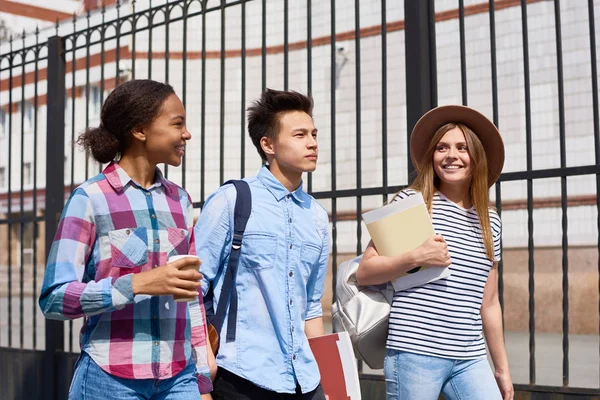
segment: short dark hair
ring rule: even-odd
[[[289,112],[298,111],[304,112],[312,118],[313,104],[313,100],[311,96],[307,96],[294,91],[282,91],[270,89],[266,89],[258,100],[254,101],[248,109],[248,131],[253,143],[262,159],[266,161],[266,156],[260,145],[261,138],[266,136],[274,141],[279,130],[280,118],[282,114]]]
[[[116,87],[107,97],[102,107],[99,127],[89,128],[77,138],[77,143],[92,154],[98,162],[105,163],[112,161],[126,150],[130,143],[132,130],[147,126],[160,115],[164,101],[171,95],[175,93],[173,87],[167,84],[151,80],[145,79],[143,80],[130,80]]]

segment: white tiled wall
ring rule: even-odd
[[[352,40],[338,42],[338,64],[347,59],[340,71],[335,94],[335,175],[337,189],[351,189],[357,186],[356,137],[361,135],[361,183],[363,187],[382,186],[382,111],[381,36],[371,36],[360,40],[360,126],[357,126],[356,43]],[[209,55],[205,68],[205,150],[201,152],[201,59],[202,17],[198,15],[188,20],[187,47],[188,51],[186,89],[188,119],[193,138],[188,147],[186,186],[194,199],[200,201],[203,186],[205,196],[218,187],[220,180],[220,138],[221,60],[210,56],[221,49],[221,13],[215,10],[206,16],[206,42]],[[536,2],[528,5],[529,68],[533,169],[560,167],[559,114],[554,8],[553,2]],[[561,4],[566,153],[566,166],[595,164],[587,2],[572,1]],[[496,47],[499,126],[506,144],[505,172],[526,170],[526,119],[521,11],[519,6],[496,11]],[[241,103],[241,59],[229,56],[225,61],[223,179],[241,176],[241,152],[245,155],[245,175],[254,174],[262,164],[248,136],[242,149],[243,111],[262,90],[261,55],[246,58],[246,99]],[[389,186],[405,184],[407,155],[405,62],[404,31],[394,31],[387,35],[387,169]],[[320,155],[318,170],[311,177],[314,192],[332,189],[331,45],[327,43],[312,48],[312,92],[315,102],[314,120],[319,131]],[[492,118],[492,91],[489,17],[487,12],[466,17],[465,24],[468,104]],[[462,103],[459,22],[454,19],[436,23],[438,104]],[[596,208],[588,206],[569,209],[569,240],[571,244],[593,244],[597,242]],[[561,209],[535,209],[535,245],[558,245],[561,241]],[[527,246],[527,210],[503,212],[505,246]],[[257,1],[246,4],[246,49],[260,49],[262,42],[262,2]],[[308,91],[306,48],[289,52],[289,88],[303,92]],[[307,10],[305,1],[289,1],[289,44],[306,41]],[[269,0],[267,4],[267,46],[283,45],[283,1]],[[312,40],[332,34],[330,1],[312,1]],[[241,6],[226,8],[225,46],[229,50],[239,50],[241,46]],[[336,2],[335,30],[338,34],[355,30],[354,1],[340,0]],[[282,89],[284,84],[284,53],[268,54],[266,81],[268,87]],[[337,227],[338,251],[356,250],[356,222],[340,222]],[[360,28],[381,24],[380,2],[376,0],[360,1]],[[596,194],[594,176],[568,179],[568,195],[592,195]],[[560,179],[534,181],[534,196],[539,197],[560,196]],[[169,81],[182,96],[183,63],[179,58],[169,61]],[[502,184],[502,199],[525,199],[527,194],[525,182]],[[169,48],[172,53],[183,49],[182,22],[170,23]],[[387,22],[401,21],[404,16],[403,2],[387,1]],[[159,26],[152,32],[152,51],[165,51],[165,29]],[[78,133],[85,125],[85,100],[77,100],[75,126]],[[151,78],[165,80],[165,62],[156,58],[152,60]],[[356,212],[357,200],[352,198],[337,200],[337,211]],[[136,33],[136,52],[148,52],[148,31]],[[148,60],[143,57],[136,60],[135,77],[148,77]],[[457,1],[436,0],[436,12],[458,8]],[[7,138],[0,135],[0,165],[7,164]],[[382,205],[382,197],[363,198],[363,210]],[[104,65],[106,78],[115,77],[115,63]],[[181,169],[169,168],[169,177],[180,183]],[[38,162],[44,165],[44,137],[41,133]],[[18,162],[20,145],[13,140],[13,167]],[[40,132],[45,132],[45,107],[40,112]],[[92,81],[99,79],[100,70],[99,66],[89,71]],[[76,85],[85,83],[85,70],[76,74]],[[200,182],[200,167],[203,154],[205,158],[204,182]],[[600,26],[600,0],[596,0],[596,26]],[[83,169],[76,168],[76,182],[84,180]],[[8,92],[1,91],[0,104],[8,103]],[[131,46],[131,36],[124,36],[121,44]],[[136,2],[137,10],[147,6],[148,0]],[[76,165],[83,161],[84,154],[76,152]],[[33,85],[27,85],[26,96],[33,94]],[[14,90],[13,102],[20,98],[20,90]],[[482,0],[469,0],[464,6],[478,4]],[[115,48],[115,41],[108,41],[105,49]],[[44,82],[39,85],[39,93],[46,93]],[[121,61],[121,68],[128,68],[130,61]],[[13,182],[17,182],[18,168],[14,168]],[[368,239],[366,230],[363,234],[363,248]],[[199,12],[195,4],[188,13]],[[323,201],[330,211],[332,201]],[[13,132],[19,132],[18,124],[13,124]],[[32,157],[32,151],[26,150],[25,157]],[[80,50],[76,57],[83,57],[86,53]],[[68,125],[67,136],[71,140],[71,131]],[[42,175],[37,184],[44,186]],[[67,87],[72,84],[68,74]],[[164,19],[158,15],[155,23]]]

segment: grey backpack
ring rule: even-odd
[[[372,369],[379,369],[383,368],[388,330],[388,323],[394,291],[391,284],[385,284],[374,286],[361,286],[357,284],[355,276],[362,255],[344,262],[338,268],[336,287],[337,298],[332,307],[332,320],[334,332],[345,331],[349,333],[356,357],[362,360]]]

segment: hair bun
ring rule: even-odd
[[[87,151],[91,152],[94,158],[101,163],[107,163],[114,160],[118,155],[120,143],[117,138],[101,125],[99,127],[89,128],[82,134],[78,138],[77,143]]]

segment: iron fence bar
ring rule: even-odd
[[[562,287],[563,293],[562,300],[563,322],[563,361],[562,365],[563,369],[563,386],[569,386],[569,318],[568,314],[569,304],[568,293],[569,289],[568,272],[568,227],[567,204],[567,177],[561,177],[561,212],[562,216],[561,220],[562,228]],[[560,1],[556,0],[554,2],[555,25],[557,60],[557,82],[558,86],[559,126],[560,158],[560,164],[561,168],[566,168],[566,162],[565,115],[564,98],[563,65]]]
[[[356,187],[359,191],[362,187],[362,161],[361,152],[362,148],[361,141],[361,130],[362,126],[361,111],[361,58],[360,35],[360,5],[359,0],[355,0],[354,4],[355,28],[355,73],[356,77],[355,87],[356,129]],[[356,248],[356,256],[362,252],[362,226],[360,217],[362,212],[362,198],[360,195],[356,197],[356,237],[357,241]],[[360,374],[363,369],[363,364],[362,360],[357,360],[357,367]]]
[[[101,60],[100,63],[100,76],[99,99],[99,104],[96,104],[95,108],[95,112],[97,111],[98,115],[94,117],[96,117],[99,119],[101,112],[101,108],[104,101],[105,79],[105,41],[106,25],[104,24],[105,14],[105,7],[103,1],[102,8],[102,16],[103,22],[102,27],[100,31],[101,39],[102,39],[100,55]],[[98,162],[98,173],[102,173],[102,164]],[[115,88],[116,86],[116,80],[115,82]]]
[[[131,75],[132,79],[135,79],[136,73],[136,32],[138,32],[137,23],[138,15],[135,10],[136,0],[132,0],[131,5],[132,8],[131,25],[132,42],[131,45],[132,48],[131,53]]]
[[[153,22],[155,13],[152,7],[152,0],[149,0],[149,4],[148,27],[148,49],[147,53],[148,57],[147,69],[148,67],[147,75],[148,79],[152,79],[152,62],[153,56],[152,52],[153,46],[152,47],[153,31]]]
[[[464,0],[458,0],[459,8],[459,28],[460,54],[461,76],[462,105],[468,105],[467,94],[467,81],[466,58],[466,51],[465,28],[465,21],[464,4]]]
[[[262,84],[261,89],[263,93],[267,87],[266,79],[266,75],[267,71],[266,64],[267,46],[266,44],[267,26],[266,22],[267,12],[266,0],[262,0],[262,15],[261,28],[262,32],[261,55],[261,80]]]
[[[91,39],[90,22],[90,13],[88,8],[87,13],[87,28],[85,36],[88,44],[86,47],[86,51],[85,68],[86,73],[85,94],[85,128],[88,129],[89,127],[89,108],[90,86],[90,56],[91,58],[90,49],[91,45],[89,44]],[[90,155],[88,150],[86,150],[85,171],[85,180],[89,179],[89,171]],[[70,332],[70,346],[71,346],[72,342],[72,332]],[[72,328],[72,321],[69,321],[69,325],[70,331]],[[72,347],[69,348],[72,353]]]
[[[330,102],[331,112],[330,110],[331,125],[330,129],[331,135],[331,193],[337,193],[336,168],[336,75],[337,66],[336,62],[336,7],[335,0],[330,0],[330,18],[331,38],[330,49],[331,55],[330,64]],[[331,253],[332,255],[332,300],[334,303],[337,297],[336,292],[337,270],[337,196],[330,196],[331,201],[332,223],[331,239],[332,245]]]
[[[284,0],[283,6],[284,10],[284,26],[283,39],[284,45],[283,43],[284,69],[284,90],[288,91],[289,85],[289,31],[288,33],[289,25],[289,7],[288,0]]]
[[[221,0],[221,29],[221,42],[220,65],[220,115],[219,130],[220,134],[219,147],[220,160],[219,165],[219,182],[220,184],[224,182],[224,160],[225,144],[224,146],[225,138],[225,58],[226,46],[225,39],[226,31],[225,26],[226,22],[225,7],[226,0]]]
[[[240,124],[240,168],[240,178],[245,177],[245,163],[246,153],[245,155],[246,140],[245,125],[246,127],[245,114],[246,90],[246,1],[243,1],[241,7],[242,7],[241,12],[241,101]]]
[[[597,59],[595,33],[596,35],[595,24],[595,19],[594,4],[593,0],[588,0],[588,13],[590,44],[590,57],[592,89],[593,110],[594,132],[594,149],[596,165],[600,164],[600,119],[598,93]],[[596,194],[597,224],[597,231],[600,232],[600,174],[596,174]],[[600,293],[600,237],[597,244],[598,248],[598,269],[599,273],[598,290]],[[599,361],[600,359],[600,346],[599,348]],[[599,308],[600,311],[600,303]]]
[[[207,0],[202,0],[202,28],[201,57],[202,62],[201,69],[201,147],[200,153],[201,153],[200,169],[201,183],[201,201],[205,201],[205,160],[206,156],[205,147],[205,138],[206,128],[205,122],[206,106],[206,14]]]
[[[488,6],[489,10],[490,38],[490,51],[491,73],[492,97],[493,123],[499,128],[498,103],[497,67],[496,46],[496,34],[495,11],[495,0],[489,0]],[[504,270],[503,265],[503,259],[502,257],[498,263],[498,294],[502,315],[502,325],[504,328],[504,278],[503,274]],[[495,186],[496,194],[496,207],[499,215],[501,218],[502,209],[501,200],[501,183],[497,182]],[[502,240],[501,242],[501,249],[502,247]]]
[[[169,20],[170,16],[170,9],[168,6],[165,11],[165,72],[165,83],[169,84],[169,70],[170,48],[170,24]],[[168,165],[166,162],[164,165],[164,175],[168,180],[169,170]],[[185,169],[185,150],[182,159],[182,169]],[[168,0],[167,1],[167,5],[169,5]]]
[[[183,28],[182,35],[183,35],[182,50],[182,102],[187,114],[187,57],[188,21],[187,17],[188,9],[188,3],[185,3],[182,8],[183,16]],[[184,154],[182,162],[182,187],[186,188],[186,179],[187,157],[187,150]],[[186,123],[188,122],[186,119]]]
[[[312,0],[306,0],[307,10],[307,16],[306,25],[307,33],[306,38],[307,48],[307,94],[312,97]],[[307,189],[308,193],[312,193],[313,177],[311,172],[309,172],[307,178]]]
[[[361,102],[361,57],[360,34],[360,4],[359,0],[355,0],[354,4],[355,28],[355,73],[356,77],[355,88],[355,106],[356,114],[355,118],[356,130],[356,148],[355,152],[356,162],[356,187],[358,191],[362,188],[362,156],[361,129],[362,125],[361,112],[362,107]],[[357,220],[356,233],[356,237],[357,241],[356,250],[357,255],[362,252],[362,226],[360,222],[360,218],[362,210],[362,198],[359,194],[356,198],[356,216]]]
[[[61,211],[64,205],[64,138],[65,96],[56,96],[52,101],[48,102],[47,107],[46,173],[46,184],[45,243],[46,255],[50,251],[57,228]],[[59,398],[57,382],[62,379],[62,372],[56,366],[56,353],[64,351],[64,322],[46,319],[46,326],[45,337],[46,349],[44,355],[44,394],[47,398],[54,399]],[[63,93],[65,86],[65,69],[66,63],[64,55],[64,41],[62,37],[55,36],[48,39],[48,64],[47,93]]]
[[[24,141],[25,131],[25,114],[28,113],[25,97],[25,66],[22,64],[21,73],[22,80],[21,85],[21,123],[20,160],[20,171],[19,210],[21,216],[24,212],[24,192],[23,187],[25,182],[24,177],[25,170],[24,153],[25,139]],[[22,221],[18,226],[20,228],[19,237],[20,244],[19,247],[19,276],[20,280],[19,285],[19,348],[23,350],[24,344],[24,330],[23,307],[24,300],[23,296],[24,284],[24,267],[23,263],[24,251],[24,233],[25,225]],[[25,40],[25,32],[23,32],[22,40],[24,48]],[[26,59],[27,53],[23,52],[22,55],[23,59]]]
[[[383,198],[383,204],[387,203],[388,199],[388,159],[388,154],[387,150],[388,146],[387,134],[388,136],[387,117],[387,34],[387,0],[381,0],[381,49],[382,53],[381,58],[381,77],[382,81],[381,94],[382,142],[382,185],[384,189]]]
[[[21,66],[21,62],[16,64],[10,64],[10,67],[5,67],[1,69],[0,68],[0,72],[4,72],[10,70],[8,69],[12,69],[17,68]],[[22,64],[28,65],[33,64],[36,62],[34,60],[30,60],[28,61],[24,61]],[[10,57],[10,56],[15,54],[15,52],[9,51],[9,53],[6,53],[6,56]],[[47,57],[40,57],[38,61],[42,61],[47,60]],[[27,48],[29,49],[33,49],[29,51],[35,51],[35,48],[29,47]],[[20,52],[21,49],[17,50]]]
[[[37,61],[39,57],[39,28],[36,27],[36,46],[35,58],[36,60],[34,72],[34,128],[33,165],[33,196],[32,194],[33,206],[32,220],[33,226],[33,245],[34,247],[32,260],[33,264],[33,285],[32,289],[34,302],[32,300],[33,334],[33,349],[37,350],[37,300],[37,268],[38,230],[37,201],[37,173],[38,159],[37,154],[38,132],[38,99],[39,65]],[[38,383],[39,385],[39,376]]]
[[[39,222],[44,221],[44,217],[42,216],[35,217],[31,216],[22,216],[18,217],[4,219],[0,219],[0,225],[2,225],[12,223],[35,223]],[[33,193],[34,197],[37,193]]]
[[[9,136],[8,139],[9,144],[8,153],[8,189],[8,200],[7,209],[9,219],[12,215],[12,146],[13,98],[13,71],[11,67],[9,71],[9,105],[8,122],[9,120],[8,131]],[[7,259],[8,265],[8,347],[12,347],[12,224],[9,220],[8,227],[7,238],[8,246],[7,251],[8,255]],[[11,35],[10,42],[10,49],[12,54],[13,44],[13,40]],[[11,55],[10,62],[14,59]]]
[[[502,325],[504,330],[504,285],[503,274],[504,270],[503,265],[503,259],[502,257],[498,263],[498,292],[499,302],[501,307],[502,319]],[[502,205],[501,182],[497,182],[495,185],[496,200],[495,201],[498,214],[501,220],[502,214]],[[502,252],[503,245],[501,237],[500,247]]]
[[[533,227],[534,229],[533,216],[533,180],[530,175],[527,179],[527,204],[528,226],[528,279],[529,299],[528,303],[529,315],[529,348],[530,358],[529,362],[530,384],[535,384],[536,378],[535,339],[535,279],[534,275],[535,269]],[[524,80],[525,109],[526,127],[526,160],[528,173],[532,171],[532,147],[531,124],[530,83],[529,56],[528,26],[527,13],[527,0],[521,0],[521,12],[523,44]]]
[[[120,5],[121,0],[117,0],[116,6],[117,12],[117,22],[115,23],[116,45],[115,74],[115,89],[119,85],[120,81],[120,38],[121,26],[120,11],[121,3]]]
[[[435,107],[437,100],[437,89],[435,45],[435,13],[433,0],[416,2],[410,1],[404,2],[405,14],[405,60],[410,59],[414,62],[406,62],[406,90],[407,124],[407,154],[410,154],[410,134],[415,124],[424,113]],[[409,155],[407,162],[408,183],[414,178],[415,168]]]

